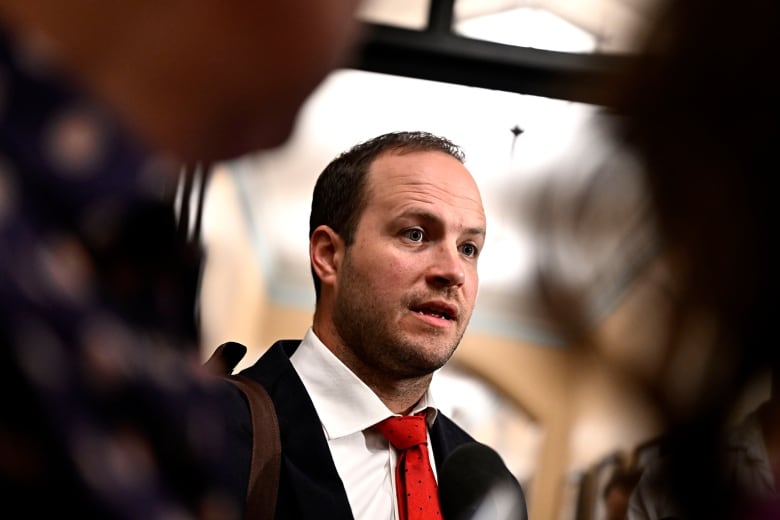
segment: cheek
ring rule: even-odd
[[[373,243],[366,241],[355,242],[350,250],[349,261],[358,274],[371,284],[374,290],[384,293],[402,292],[407,291],[421,281],[425,281],[426,267],[432,261],[422,255],[411,254],[407,251],[400,250],[391,243],[377,241]]]
[[[376,273],[382,284],[390,293],[394,290],[407,288],[410,284],[413,276],[408,265],[397,259],[390,258],[376,263]]]
[[[473,302],[476,298],[478,292],[479,286],[479,278],[477,270],[474,268],[466,268],[466,275],[467,279],[464,285],[464,292],[469,300]]]
[[[392,255],[388,255],[386,251],[379,251],[356,244],[352,249],[344,265],[348,268],[342,274],[353,283],[358,283],[366,288],[366,294],[389,294],[409,286],[410,281],[409,266],[402,259]]]

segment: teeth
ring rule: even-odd
[[[428,310],[421,310],[417,312],[421,313],[419,314],[424,314],[436,317],[442,319],[449,320],[451,319],[449,315],[440,312]]]

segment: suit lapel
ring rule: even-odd
[[[441,472],[443,462],[452,451],[459,446],[465,443],[474,441],[474,439],[443,414],[439,413],[431,428],[430,433],[435,462],[437,471]]]
[[[278,417],[282,449],[282,465],[276,518],[318,518],[349,519],[353,518],[346,493],[333,461],[322,430],[321,423],[301,381],[289,361],[289,356],[301,342],[288,340],[275,343],[257,363],[243,372],[265,386],[274,402]]]
[[[278,341],[251,367],[241,373],[258,381],[266,388],[274,403],[278,417],[282,449],[282,466],[276,517],[286,519],[353,519],[352,513],[343,484],[337,472],[324,436],[319,418],[303,384],[288,359],[301,342],[296,340]],[[439,414],[431,429],[431,439],[435,462],[439,471],[446,458],[458,445],[475,440],[443,414]]]

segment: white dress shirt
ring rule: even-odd
[[[289,359],[302,381],[321,421],[325,437],[337,470],[344,486],[355,519],[378,520],[398,520],[398,515],[395,488],[395,470],[397,455],[383,435],[371,427],[390,416],[394,415],[371,389],[343,364],[317,337],[310,327],[300,345]],[[428,427],[432,425],[437,413],[431,394],[428,390],[414,408],[413,413],[425,410]],[[435,475],[436,471],[429,436],[429,455]]]

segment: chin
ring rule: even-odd
[[[426,373],[431,373],[443,367],[450,359],[454,353],[455,349],[447,347],[445,351],[443,347],[435,350],[427,352],[425,356],[420,358],[420,365],[425,367]]]

